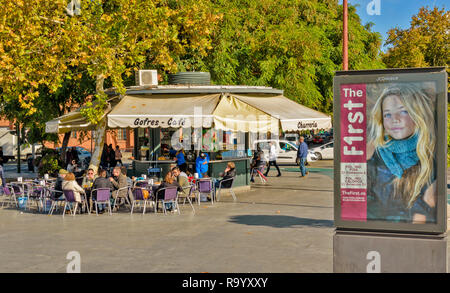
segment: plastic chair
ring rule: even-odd
[[[198,186],[197,190],[198,196],[198,205],[200,205],[200,200],[201,194],[209,194],[211,198],[211,204],[214,204],[213,187],[212,180],[209,178],[205,178],[203,179],[199,179],[197,182],[197,186]]]
[[[234,181],[235,177],[231,177],[233,178],[224,179],[219,182],[219,190],[217,196],[216,201],[219,201],[220,196],[222,188],[223,189],[228,189],[232,196],[234,200],[235,201],[236,201],[236,197],[234,191],[233,192],[232,188]],[[230,187],[223,187],[223,183],[226,182],[228,182],[231,181]]]
[[[168,187],[158,190],[157,194],[156,201],[160,201],[162,202],[164,214],[166,214],[166,209],[165,204],[168,203],[172,203],[173,207],[173,209],[177,209],[178,213],[179,214],[180,214],[180,210],[178,204],[177,197],[178,199],[178,191],[177,187]],[[161,193],[163,194],[162,198],[158,198],[158,197]],[[157,205],[155,205],[155,214],[157,209]]]
[[[151,191],[149,191],[149,197],[146,199],[143,192],[144,189],[140,187],[135,187],[132,193],[133,197],[132,199],[131,214],[133,214],[134,207],[136,203],[141,203],[143,200],[144,204],[143,209],[143,214],[145,214],[147,201],[148,202],[153,202],[155,206],[156,204],[156,203],[151,193]]]
[[[104,203],[102,204],[108,204],[109,208],[109,214],[112,215],[111,203],[110,200],[111,196],[111,192],[109,188],[100,188],[98,189],[93,189],[91,192],[91,198],[93,198],[92,195],[95,190],[97,194],[96,200],[94,200],[96,211],[97,217],[98,215],[98,204]]]

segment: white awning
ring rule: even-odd
[[[228,94],[223,96],[219,104],[214,111],[214,128],[217,129],[247,132],[266,132],[279,133],[279,120],[253,106],[243,102],[232,95]]]
[[[220,94],[198,95],[174,94],[159,94],[157,95],[125,95],[122,99],[107,116],[109,128],[149,128],[147,127],[156,128],[160,127],[164,128],[171,127],[176,128],[181,127],[185,128],[190,127],[201,127],[208,128],[212,127],[213,117],[213,112],[219,101]]]
[[[279,120],[283,131],[294,131],[314,129],[328,129],[332,127],[331,117],[325,114],[299,104],[281,95],[241,95],[233,94],[234,97],[245,103],[266,113]]]

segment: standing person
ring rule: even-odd
[[[0,165],[3,166],[4,160],[3,148],[1,146],[0,148]]]
[[[199,178],[209,177],[207,175],[208,170],[209,156],[205,153],[201,153],[199,157],[197,157],[196,162],[196,173],[198,173]]]
[[[76,147],[73,147],[71,151],[72,153],[73,154],[71,156],[73,161],[74,159],[77,164],[79,161],[78,153],[76,149]]]
[[[302,175],[301,176],[301,177],[305,177],[309,172],[307,170],[305,166],[306,160],[307,162],[308,147],[305,141],[303,136],[301,136],[299,140],[299,145],[297,153],[297,157],[299,161],[300,171]]]
[[[120,165],[123,166],[122,160],[120,159],[122,159],[122,155],[120,150],[119,145],[116,145],[115,153],[115,157],[116,165],[120,162]]]
[[[106,169],[108,166],[108,161],[107,150],[108,148],[106,143],[104,143],[104,144],[101,157],[101,162],[100,167],[101,165],[102,169]]]
[[[252,161],[251,172],[251,182],[254,182],[254,177],[257,172],[257,170],[262,173],[264,172],[265,163],[264,158],[264,154],[259,145],[258,145]]]
[[[279,168],[276,162],[277,156],[277,151],[275,145],[273,141],[271,141],[270,144],[269,158],[269,162],[267,170],[265,174],[263,175],[267,177],[268,173],[269,173],[270,167],[271,165],[275,166],[278,172],[277,178],[278,177],[282,176]]]
[[[3,189],[6,186],[6,182],[5,177],[4,170],[2,165],[0,165],[0,182],[1,180],[0,185],[3,187],[1,191],[2,195],[3,193]]]
[[[111,143],[108,147],[108,158],[109,168],[114,168],[116,163],[115,156],[115,152],[113,147]]]
[[[182,148],[178,151],[177,151],[175,159],[176,162],[178,167],[179,167],[181,171],[186,172],[187,170],[187,164],[185,158],[185,154],[183,148]]]

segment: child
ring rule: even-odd
[[[436,200],[434,162],[434,151],[436,142],[433,104],[430,98],[422,91],[411,85],[399,84],[385,89],[376,102],[373,108],[369,127],[367,153],[368,182],[367,191],[367,220],[384,220],[388,221],[422,223],[436,221]]]

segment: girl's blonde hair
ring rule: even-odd
[[[174,182],[173,173],[170,171],[166,174],[165,179],[164,181],[170,184],[172,184]]]
[[[430,184],[433,172],[435,144],[436,144],[433,101],[422,91],[413,85],[401,84],[396,84],[385,89],[376,102],[371,112],[372,119],[369,123],[369,142],[376,148],[384,146],[393,139],[386,134],[383,123],[383,112],[382,105],[385,98],[389,96],[397,96],[405,107],[415,124],[415,130],[414,134],[418,134],[418,140],[416,150],[419,160],[418,164],[406,170],[403,174],[401,178],[396,178],[394,182],[394,196],[400,195],[409,209],[413,204],[420,194],[423,187]]]

